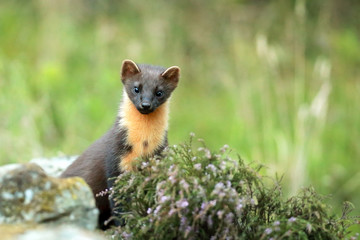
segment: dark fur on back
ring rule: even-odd
[[[111,129],[99,139],[92,144],[78,159],[71,164],[61,176],[62,177],[69,177],[78,176],[84,179],[87,183],[91,187],[96,200],[96,205],[100,211],[99,224],[102,229],[105,229],[104,223],[111,215],[111,209],[108,197],[107,195],[102,196],[97,194],[113,186],[113,179],[120,174],[118,164],[120,157],[131,151],[131,146],[127,145],[125,140],[126,130],[118,128],[118,123],[119,119],[117,119]]]

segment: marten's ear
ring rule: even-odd
[[[180,74],[180,68],[177,66],[172,66],[165,70],[160,76],[172,82],[174,86],[175,87],[176,87],[179,80]]]
[[[126,59],[126,60],[123,61],[122,65],[121,74],[121,78],[123,82],[124,80],[135,75],[136,74],[140,73],[140,70],[136,64],[131,60]]]

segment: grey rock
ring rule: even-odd
[[[78,156],[64,156],[62,157],[42,158],[35,158],[30,161],[31,163],[35,163],[39,165],[45,171],[47,175],[54,177],[59,177],[61,174]]]
[[[0,182],[4,176],[6,176],[7,173],[19,167],[22,164],[18,164],[14,163],[15,164],[9,164],[1,166],[0,167]]]
[[[54,226],[34,225],[17,225],[13,224],[9,225],[0,225],[1,239],[4,240],[104,240],[106,239],[104,235],[99,233],[93,232],[87,230],[81,229],[75,226],[65,225],[58,226]]]
[[[38,164],[30,163],[20,165],[4,174],[0,179],[0,224],[5,223],[33,223],[31,224],[42,223],[58,224],[62,223],[73,224],[88,229],[95,229],[97,225],[98,214],[98,210],[95,206],[95,201],[91,190],[84,180],[76,177],[74,178],[61,179],[48,176]]]
[[[30,160],[31,163],[35,163],[39,165],[45,172],[48,176],[55,177],[59,177],[64,170],[74,161],[75,161],[78,156],[60,156],[62,157],[42,158],[35,158]],[[10,171],[21,166],[23,164],[15,163],[13,164],[9,164],[1,166],[0,167],[0,181],[5,174]]]

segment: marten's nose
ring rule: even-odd
[[[144,110],[145,108],[145,110],[150,108],[151,104],[148,102],[143,102],[141,105]]]

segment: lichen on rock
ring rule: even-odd
[[[57,223],[71,223],[89,229],[95,229],[97,225],[98,213],[93,196],[92,191],[82,178],[72,178],[62,179],[50,177],[36,164],[30,163],[24,164],[4,174],[0,178],[0,223]]]

